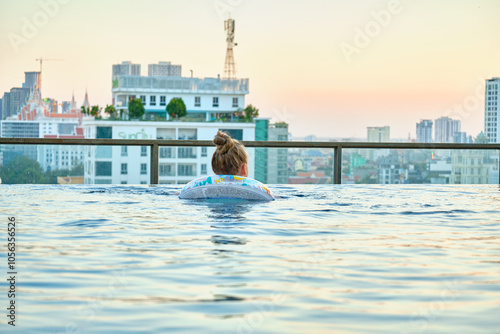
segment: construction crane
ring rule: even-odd
[[[42,97],[42,93],[41,95],[42,89],[42,67],[43,61],[63,61],[63,59],[49,59],[41,57],[38,59],[35,60],[40,62],[40,73],[38,79],[38,86],[40,93],[40,97]]]
[[[224,73],[224,78],[229,79],[235,79],[236,75],[236,64],[234,58],[233,48],[238,44],[234,42],[235,34],[235,20],[230,18],[224,22],[225,30],[227,35],[226,39],[227,45]]]

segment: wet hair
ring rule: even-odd
[[[238,140],[230,138],[230,135],[224,132],[218,131],[213,140],[213,142],[217,147],[212,157],[212,170],[218,175],[237,175],[239,172],[242,165],[248,163],[248,155],[244,146]]]

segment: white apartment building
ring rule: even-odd
[[[165,109],[172,98],[181,98],[185,103],[189,119],[201,121],[215,121],[223,119],[232,119],[237,112],[245,108],[245,95],[249,93],[249,79],[196,78],[175,76],[150,76],[114,75],[112,92],[114,105],[118,111],[128,112],[128,104],[130,100],[140,98],[144,104],[146,117],[155,121],[155,116],[170,119]]]
[[[486,80],[485,105],[485,121],[484,130],[485,134],[488,138],[490,143],[500,143],[500,110],[498,104],[499,100],[500,88],[500,78],[494,78]]]
[[[454,139],[455,133],[461,131],[461,124],[460,120],[454,120],[448,117],[441,117],[435,120],[435,134],[434,138],[436,143],[453,143]]]
[[[227,131],[234,139],[255,141],[255,123],[217,122],[161,122],[84,120],[85,138],[140,139],[169,139],[212,140],[218,130]],[[95,146],[86,148],[84,169],[85,184],[150,184],[150,148],[145,146]],[[184,184],[198,177],[213,174],[211,166],[211,158],[216,147],[159,147],[159,184]],[[255,153],[253,148],[247,148],[250,157],[249,170],[249,177],[254,177],[254,161]]]
[[[421,120],[416,126],[417,143],[432,143],[432,130],[433,124],[432,120]]]

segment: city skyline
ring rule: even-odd
[[[436,119],[444,115],[462,121],[462,130],[475,137],[484,127],[484,80],[500,75],[497,71],[500,48],[495,39],[500,23],[494,18],[500,7],[497,1],[483,0],[472,3],[464,1],[445,1],[435,4],[430,1],[364,1],[349,5],[339,1],[316,1],[308,4],[300,1],[277,1],[271,4],[260,1],[192,1],[189,6],[171,1],[149,1],[147,6],[137,7],[130,3],[67,0],[25,1],[21,4],[0,0],[0,28],[3,36],[0,40],[0,95],[24,82],[24,71],[39,71],[38,57],[64,59],[56,62],[44,62],[43,79],[43,96],[62,101],[70,100],[73,90],[80,105],[88,87],[90,104],[104,106],[111,103],[111,66],[128,60],[142,65],[144,70],[150,64],[166,61],[182,65],[183,76],[189,76],[192,69],[195,77],[216,77],[223,72],[225,41],[223,22],[229,12],[236,21],[236,42],[235,55],[239,77],[250,79],[250,92],[246,102],[260,108],[260,116],[288,122],[290,132],[298,138],[313,134],[319,137],[365,137],[367,126],[391,126],[391,138],[415,137],[415,124],[422,119]]]

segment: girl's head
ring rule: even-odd
[[[237,140],[233,139],[226,133],[218,131],[213,140],[214,143],[217,147],[212,157],[212,170],[218,175],[235,175],[247,177],[248,175],[248,154],[243,144],[242,144]]]

